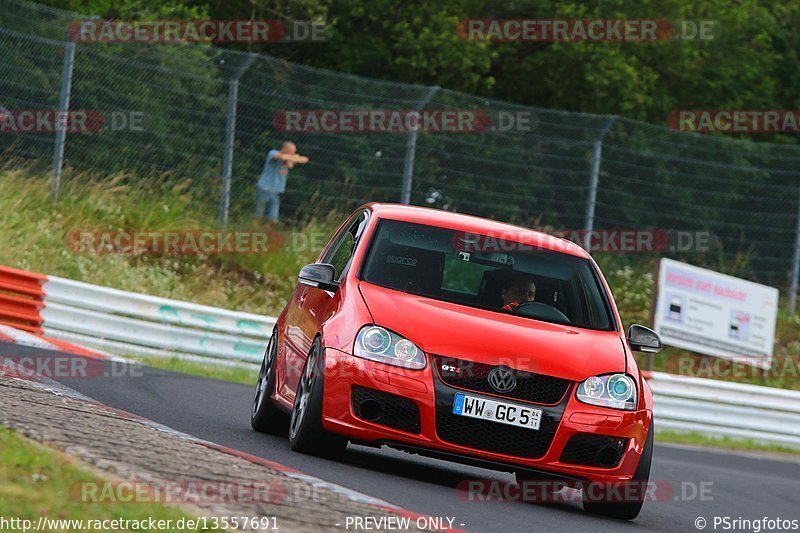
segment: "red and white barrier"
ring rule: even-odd
[[[44,336],[42,311],[45,306],[46,295],[43,286],[47,281],[47,276],[26,271],[0,266],[0,341],[13,343],[21,345],[91,357],[108,357],[107,353],[97,350],[88,349],[65,341]]]
[[[260,363],[275,322],[275,318],[124,291],[77,281],[4,267],[0,267],[0,325],[15,329],[0,332],[5,338],[12,337],[14,341],[51,349],[44,342],[73,353],[85,345],[91,351],[106,351],[119,355],[159,356],[198,360],[219,364]]]

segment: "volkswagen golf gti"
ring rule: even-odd
[[[278,319],[263,361],[250,415],[253,429],[274,433],[288,414],[290,448],[296,451],[332,457],[342,452],[349,442],[375,446],[387,445],[404,451],[516,473],[518,483],[555,482],[583,491],[583,506],[588,511],[624,519],[635,519],[643,504],[653,448],[652,393],[636,364],[632,351],[657,352],[662,346],[655,332],[641,325],[630,326],[627,336],[609,288],[590,254],[574,243],[525,228],[460,214],[410,206],[371,203],[357,210],[340,226],[315,263],[301,268],[298,285]]]

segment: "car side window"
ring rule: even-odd
[[[349,231],[343,235],[342,239],[338,244],[337,248],[330,260],[330,262],[335,268],[337,281],[340,281],[344,275],[355,247],[355,239],[352,233]]]
[[[602,327],[608,327],[608,316],[603,307],[603,303],[599,298],[599,292],[596,290],[589,290],[587,284],[593,281],[587,280],[590,274],[586,272],[581,272],[582,275],[579,274],[582,292],[583,291],[587,309],[589,315],[589,319],[592,323],[601,324]]]
[[[335,269],[337,281],[341,281],[348,270],[355,250],[356,245],[362,233],[368,219],[368,215],[365,211],[355,219],[341,235],[335,244],[325,257],[323,261],[333,265]]]

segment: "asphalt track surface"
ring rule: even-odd
[[[723,523],[714,528],[714,516],[758,520],[765,517],[800,520],[800,460],[767,457],[755,454],[732,453],[656,444],[651,479],[660,484],[670,484],[672,497],[646,503],[639,517],[634,522],[621,522],[584,513],[579,503],[538,504],[514,502],[475,502],[458,495],[456,487],[465,480],[497,480],[513,482],[513,475],[416,456],[386,448],[378,449],[350,445],[342,460],[333,461],[291,452],[286,437],[261,434],[250,429],[249,420],[253,387],[145,367],[135,374],[120,371],[120,364],[105,362],[108,375],[86,378],[56,379],[69,387],[104,404],[141,416],[197,437],[259,456],[378,498],[412,511],[438,517],[455,517],[455,527],[475,532],[567,531],[576,532],[649,530],[654,531],[698,531],[695,524],[699,517],[706,519],[705,531],[724,531]],[[0,355],[13,359],[23,356],[50,357],[62,354],[0,342]],[[710,487],[704,498],[693,495]],[[755,531],[751,527],[726,530]]]

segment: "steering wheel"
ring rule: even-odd
[[[571,322],[567,316],[553,306],[539,302],[533,301],[527,301],[519,304],[512,312],[513,314],[554,322],[570,324]]]

